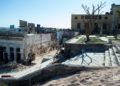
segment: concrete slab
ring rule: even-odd
[[[104,57],[103,59],[104,55],[104,53],[87,53],[85,54],[83,55],[85,56],[79,55],[74,57],[62,63],[63,64],[67,64],[67,65],[71,64],[72,65],[76,65],[89,66],[103,66]],[[82,57],[83,57],[83,58],[82,59]]]

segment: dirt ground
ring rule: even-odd
[[[94,70],[86,71],[82,71],[76,74],[69,76],[61,78],[57,78],[53,79],[46,83],[41,86],[120,86],[120,67],[116,67],[118,68],[103,69]]]
[[[8,64],[1,66],[0,67],[0,71],[1,69],[0,74],[7,73],[15,72],[22,71],[31,67],[33,67],[33,66],[41,63],[44,57],[50,57],[48,56],[54,57],[55,53],[56,55],[57,50],[53,50],[47,53],[41,54],[41,55],[36,57],[34,61],[32,61],[32,64],[27,66],[26,65],[18,64],[16,66],[16,63],[12,63],[12,62]]]
[[[44,53],[39,56],[37,56],[33,62],[34,63],[41,63],[41,62],[44,57],[50,57],[48,56],[53,57],[54,57],[58,51],[57,50],[53,50],[47,53]]]

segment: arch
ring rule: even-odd
[[[107,34],[107,24],[105,23],[104,22],[102,27],[103,29],[103,33],[106,34]]]
[[[93,32],[94,34],[98,34],[99,32],[99,30],[98,23],[94,23],[94,28]]]

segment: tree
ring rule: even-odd
[[[120,19],[119,21],[120,17],[120,11],[118,9],[117,13],[117,17],[116,20],[117,24],[115,29],[117,29],[115,31],[114,38],[117,39],[117,37],[119,30],[119,23]]]
[[[87,43],[90,39],[89,36],[93,30],[93,28],[94,20],[96,13],[98,17],[100,13],[101,15],[102,11],[100,10],[102,10],[106,3],[107,2],[100,2],[100,4],[95,5],[97,6],[93,5],[92,4],[92,9],[90,13],[90,7],[86,6],[88,5],[84,5],[82,4],[83,11],[84,10],[88,17],[87,21],[85,23],[85,31],[86,37],[87,41],[86,39]]]

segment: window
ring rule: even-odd
[[[77,15],[76,17],[75,15],[75,19],[78,19]]]
[[[12,47],[10,47],[10,60],[13,61],[14,61],[14,48]]]
[[[118,24],[118,29],[120,29],[120,24]]]
[[[81,16],[81,19],[84,19],[84,16]]]
[[[14,48],[10,47],[10,52],[13,52],[14,50]]]
[[[107,29],[107,24],[105,23],[103,23],[103,29]]]
[[[96,16],[87,15],[86,14],[85,19],[92,19],[90,18],[95,19],[96,19]]]
[[[77,28],[80,28],[81,27],[80,23],[77,23]]]
[[[105,19],[108,19],[107,15],[106,17],[105,15]]]
[[[16,52],[20,52],[20,48],[16,48]]]
[[[92,19],[97,19],[99,17],[95,15],[94,16],[93,14]]]
[[[99,19],[101,19],[102,18],[100,14]]]
[[[85,19],[89,19],[89,15],[88,17],[86,14]]]
[[[89,23],[86,23],[84,24],[85,28],[89,28]]]
[[[17,63],[20,63],[21,61],[21,54],[19,53],[16,54],[16,59]]]
[[[12,51],[10,54],[10,60],[13,61],[14,61],[14,53]]]

